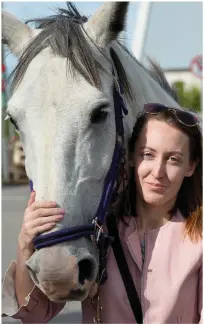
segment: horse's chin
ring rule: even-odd
[[[77,290],[73,290],[67,297],[49,296],[47,296],[48,299],[53,302],[58,303],[65,303],[71,301],[79,301],[81,302],[89,296],[89,290],[83,290],[85,291]]]
[[[95,295],[96,296],[98,289],[98,284],[95,282],[94,281],[91,285],[89,282],[88,286],[89,285],[86,289],[78,289],[70,291],[70,292],[67,297],[62,297],[58,295],[51,295],[47,294],[45,290],[41,287],[43,286],[38,285],[39,289],[46,295],[49,300],[54,302],[57,303],[65,303],[69,301],[81,301],[81,302],[87,298],[88,296],[92,299]]]
[[[87,283],[85,283],[85,286],[72,289],[68,291],[66,291],[61,287],[63,286],[57,288],[55,284],[54,283],[50,284],[53,285],[54,290],[47,290],[48,288],[43,282],[41,286],[40,282],[37,286],[44,294],[49,300],[54,302],[57,303],[65,303],[69,301],[82,301],[87,298],[92,290],[93,283],[87,281]],[[66,285],[63,285],[64,289]]]

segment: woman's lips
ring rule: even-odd
[[[161,184],[158,184],[154,183],[146,182],[146,184],[153,188],[160,189],[166,188],[167,187]]]

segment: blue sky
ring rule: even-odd
[[[163,68],[184,68],[189,66],[190,60],[193,56],[202,53],[202,2],[158,2],[151,5],[151,18],[149,22],[149,30],[146,36],[146,43],[144,49],[144,53],[149,56],[156,59],[160,63]],[[25,20],[30,18],[41,17],[53,14],[53,10],[57,7],[66,7],[65,2],[9,2],[4,2],[4,8],[14,14],[21,19]],[[140,3],[138,1],[130,2],[126,31],[126,44],[131,50],[131,45],[134,37],[138,35],[135,27]],[[101,2],[74,2],[80,12],[88,16],[92,15],[97,8],[103,3]],[[10,53],[6,58],[7,73],[10,73],[17,61]]]
[[[152,56],[152,57],[157,59],[162,67],[169,68],[184,68],[188,67],[192,58],[196,55],[202,54],[202,38],[203,40],[202,31],[202,25],[203,17],[202,2],[159,2],[157,3],[152,3],[150,10],[151,14],[151,18],[149,22],[149,28],[146,37],[146,44],[144,49],[144,53]]]

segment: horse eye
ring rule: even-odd
[[[102,122],[106,120],[108,114],[107,107],[102,107],[104,108],[100,108],[94,111],[91,116],[91,123],[97,124],[98,123]]]

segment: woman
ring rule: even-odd
[[[132,278],[141,303],[144,323],[201,323],[202,295],[202,138],[198,123],[195,117],[190,113],[158,104],[147,104],[142,115],[137,119],[129,145],[130,153],[130,181],[121,198],[118,211],[118,227],[121,243]],[[46,323],[62,309],[65,305],[52,302],[35,286],[29,276],[25,263],[33,253],[33,239],[36,234],[52,228],[54,224],[63,218],[63,211],[55,208],[55,202],[35,202],[35,195],[33,191],[24,216],[24,222],[20,231],[17,261],[12,263],[6,274],[3,289],[3,309],[7,315],[20,319],[25,323]],[[136,323],[135,318],[128,299],[114,255],[111,248],[108,257],[108,280],[100,288],[101,319],[102,323]],[[95,312],[90,296],[82,302],[83,322],[92,324]]]

